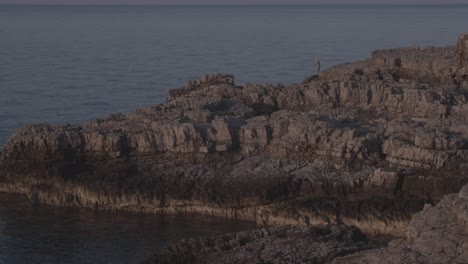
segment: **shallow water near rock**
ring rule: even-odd
[[[29,263],[65,263],[69,264],[100,263],[137,263],[146,257],[156,252],[170,242],[189,237],[216,235],[255,228],[252,223],[221,218],[196,215],[170,216],[116,213],[70,208],[64,208],[48,206],[33,206],[28,199],[20,195],[0,193],[0,263],[16,264]]]

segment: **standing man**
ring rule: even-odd
[[[315,65],[317,69],[317,73],[320,73],[320,69],[321,65],[320,61],[318,57],[315,57],[316,63],[315,61]]]

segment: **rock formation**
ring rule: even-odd
[[[468,88],[468,33],[467,33],[460,35],[457,45],[457,49],[458,63],[455,75],[458,80],[459,85],[464,88]]]
[[[423,211],[415,215],[408,226],[408,234],[406,239],[395,239],[385,246],[368,241],[362,233],[355,227],[334,226],[308,228],[304,227],[290,226],[249,231],[230,234],[223,236],[184,240],[168,247],[156,255],[145,260],[143,264],[154,264],[177,263],[181,264],[198,263],[210,264],[221,263],[251,264],[272,263],[320,263],[343,264],[391,264],[395,263],[416,264],[424,263],[429,264],[468,264],[468,184],[459,193],[445,196],[437,206],[426,205]]]
[[[468,65],[468,33],[466,33],[461,35],[460,36],[457,44],[457,48],[458,63],[458,67],[462,68]]]
[[[142,263],[147,264],[174,264],[243,263],[247,264],[274,263],[328,263],[338,257],[348,255],[359,251],[372,249],[378,246],[369,244],[365,237],[357,228],[336,226],[310,228],[294,226],[285,226],[244,232],[235,233],[217,237],[183,240],[165,249],[159,254],[149,258]]]
[[[427,205],[422,212],[415,215],[408,226],[408,234],[406,239],[393,240],[387,247],[378,249],[360,252],[343,258],[338,258],[333,261],[334,264],[351,264],[358,263],[362,264],[373,263],[389,264],[394,263],[414,263],[443,264],[447,263],[456,264],[464,264],[468,263],[468,184],[459,193],[445,196],[441,202],[436,206]]]
[[[425,204],[436,204],[447,194],[458,192],[468,181],[468,103],[466,35],[462,35],[456,48],[410,48],[375,51],[369,60],[337,66],[291,86],[248,84],[238,86],[231,75],[211,75],[186,83],[185,87],[170,91],[166,103],[127,114],[116,114],[104,119],[73,126],[31,125],[18,130],[6,144],[0,154],[0,191],[26,193],[34,202],[103,209],[171,213],[193,212],[244,219],[271,226],[297,225],[308,227],[331,224],[356,226],[369,235],[386,234],[405,236],[411,216],[423,209]]]

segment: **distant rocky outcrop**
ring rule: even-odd
[[[457,47],[433,48],[409,48],[375,51],[368,60],[333,67],[300,83],[289,85],[253,84],[235,85],[233,76],[220,74],[205,76],[197,81],[187,82],[183,88],[170,91],[166,103],[74,126],[30,125],[18,130],[0,152],[0,191],[26,193],[34,202],[102,209],[170,213],[194,212],[250,220],[269,226],[296,225],[306,227],[331,224],[355,226],[368,235],[387,234],[405,237],[411,216],[423,209],[426,204],[436,205],[445,195],[458,192],[468,181],[468,118],[467,39],[466,34],[460,37]]]

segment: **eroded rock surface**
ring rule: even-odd
[[[235,85],[233,76],[217,74],[186,83],[185,87],[171,91],[165,103],[126,114],[115,114],[105,119],[70,126],[30,125],[18,130],[5,145],[0,154],[0,190],[27,194],[34,202],[105,209],[169,213],[194,212],[245,219],[268,225],[301,225],[340,224],[355,225],[368,234],[390,234],[404,236],[411,216],[423,209],[425,203],[435,204],[446,194],[457,192],[468,182],[467,168],[468,154],[468,90],[463,73],[466,59],[466,35],[462,35],[458,48],[411,48],[377,51],[368,60],[334,67],[301,83],[288,86],[251,84]]]
[[[468,184],[459,193],[445,196],[437,206],[426,205],[423,211],[415,215],[408,226],[408,234],[406,239],[393,240],[388,246],[380,249],[365,251],[345,257],[335,259],[333,264],[376,263],[387,264],[394,263],[414,263],[443,264],[447,263],[458,264],[464,264],[468,263]]]
[[[344,256],[359,251],[377,247],[369,243],[363,234],[356,227],[347,227],[335,226],[310,228],[293,226],[271,228],[228,234],[223,236],[195,239],[183,240],[165,249],[159,254],[149,258],[142,263],[147,264],[194,264],[235,263],[239,264],[284,263],[329,263],[334,259],[340,256]]]
[[[172,245],[144,261],[143,264],[188,263],[279,263],[321,263],[344,264],[391,264],[396,263],[413,264],[464,264],[468,263],[468,184],[459,193],[445,196],[437,206],[426,205],[424,210],[413,217],[408,227],[407,238],[393,240],[388,245],[376,244],[370,241],[355,227],[351,227],[331,225],[324,227],[310,227],[287,226],[276,228],[271,228],[242,232],[215,237],[183,240]]]
[[[458,63],[455,75],[458,79],[458,84],[465,89],[468,88],[468,33],[463,33],[459,38],[457,45],[457,49]]]

